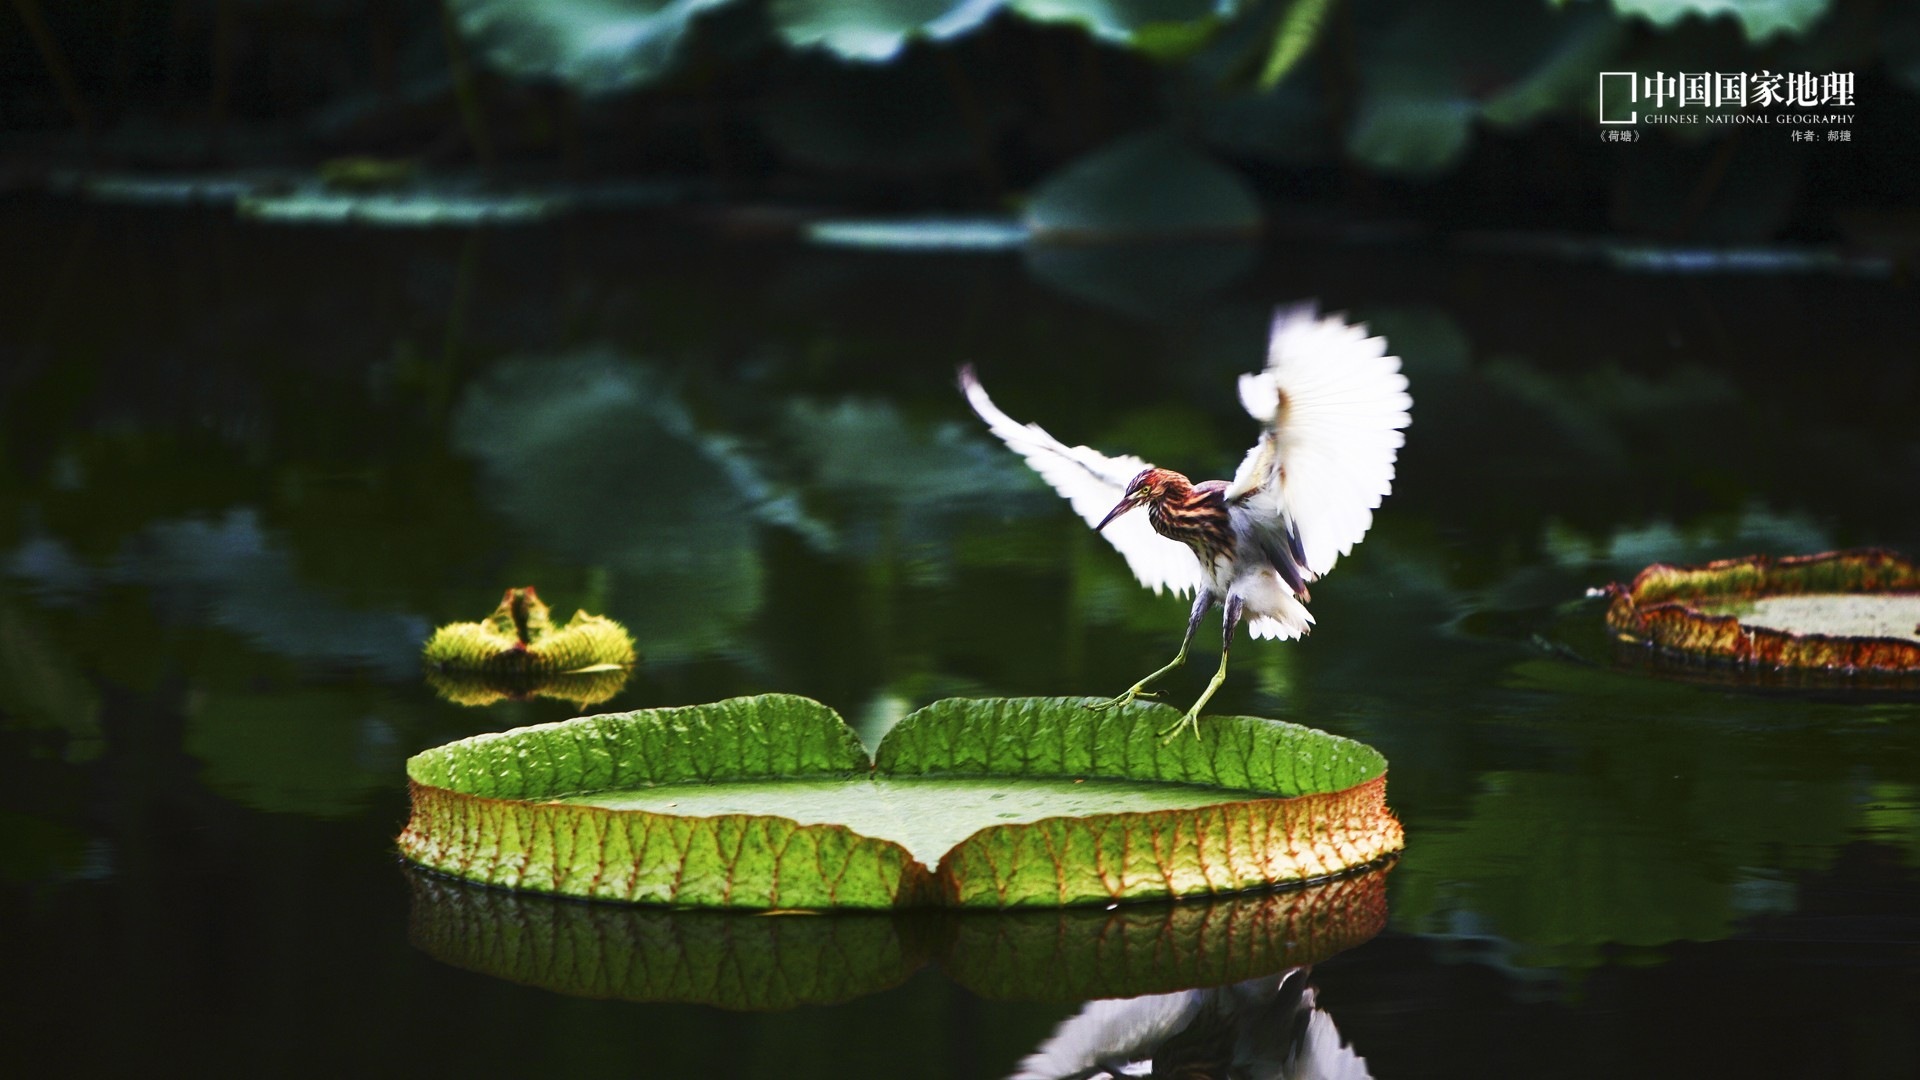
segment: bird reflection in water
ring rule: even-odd
[[[1092,1001],[1060,1025],[1053,1035],[1021,1063],[1008,1080],[1094,1080],[1143,1077],[1234,1080],[1359,1080],[1370,1076],[1364,1059],[1344,1043],[1330,1016],[1318,1007],[1306,967],[1221,987],[1125,999]]]

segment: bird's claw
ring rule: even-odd
[[[1177,739],[1182,731],[1190,727],[1197,741],[1199,737],[1198,715],[1191,711],[1182,715],[1178,722],[1168,728],[1157,733],[1162,737],[1163,744],[1170,744]]]
[[[1137,686],[1116,697],[1105,701],[1087,704],[1085,707],[1093,711],[1104,711],[1124,707],[1137,698],[1156,698],[1160,696],[1160,691],[1146,690]]]

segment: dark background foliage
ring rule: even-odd
[[[668,181],[674,199],[827,203],[873,209],[1000,208],[1078,159],[1132,133],[1168,130],[1250,181],[1266,206],[1463,225],[1621,231],[1665,238],[1839,240],[1872,246],[1901,231],[1884,213],[1911,197],[1920,148],[1920,11],[1914,5],[1841,0],[1744,5],[1691,0],[1449,0],[997,0],[840,3],[832,0],[206,0],[58,4],[16,0],[0,34],[0,138],[14,183],[38,183],[71,166],[167,172],[270,165],[309,170],[333,161],[332,181],[353,184],[480,169],[497,184],[617,178]],[[1598,71],[1853,72],[1857,115],[1846,146],[1789,144],[1779,128],[1649,127],[1637,146],[1603,144],[1595,116]]]

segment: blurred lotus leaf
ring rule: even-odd
[[[731,2],[727,0],[446,0],[469,46],[483,63],[517,79],[559,81],[586,95],[624,91],[651,84],[671,70],[678,58],[678,47],[695,15]]]
[[[21,606],[0,602],[0,717],[7,725],[60,733],[63,741],[62,756],[70,762],[93,760],[106,748],[100,721],[101,697],[70,654],[53,642],[41,622]]]
[[[1613,9],[1621,15],[1644,18],[1657,27],[1668,29],[1689,16],[1712,19],[1727,15],[1738,21],[1748,41],[1761,43],[1779,34],[1801,36],[1825,17],[1831,5],[1831,0],[1612,0]]]
[[[279,655],[319,663],[350,663],[396,679],[408,678],[416,668],[415,654],[428,625],[418,616],[400,612],[370,612],[350,608],[300,580],[293,556],[278,538],[261,527],[257,510],[234,508],[217,521],[190,519],[156,522],[128,543],[112,573],[116,580],[149,586],[157,604],[166,610],[203,618],[237,633],[255,647]]]
[[[1031,21],[1080,26],[1100,40],[1155,53],[1177,55],[1220,21],[1231,18],[1240,8],[1239,0],[1009,0],[1008,7]]]
[[[946,40],[974,30],[1001,7],[1003,0],[770,0],[770,17],[784,39],[794,48],[821,47],[849,60],[888,61],[896,57],[911,37]]]
[[[1260,77],[1260,87],[1269,90],[1278,84],[1310,50],[1318,39],[1329,13],[1338,0],[1291,0],[1276,25],[1272,47]]]
[[[419,177],[419,162],[411,158],[385,158],[363,155],[355,155],[330,159],[320,164],[318,171],[321,182],[331,189],[353,191],[384,190],[408,186]]]
[[[655,371],[599,350],[569,356],[508,361],[472,385],[455,410],[453,443],[480,462],[493,509],[564,556],[610,570],[615,595],[644,597],[646,602],[616,613],[649,661],[699,655],[734,644],[739,628],[761,604],[763,575],[755,523],[785,524],[814,539],[820,532],[791,495],[771,484],[731,438],[700,429],[673,386]],[[672,513],[661,512],[668,495]]]
[[[1483,115],[1492,123],[1514,127],[1591,97],[1593,72],[1615,50],[1620,32],[1616,19],[1593,10],[1556,12],[1533,0],[1498,0],[1459,8],[1407,3],[1383,9],[1361,36],[1359,59],[1362,86],[1348,138],[1347,151],[1362,163],[1385,172],[1416,176],[1437,175],[1456,164],[1471,143],[1473,123]]]
[[[392,227],[442,227],[521,224],[539,220],[568,208],[565,197],[459,190],[386,190],[375,187],[340,189],[332,187],[242,196],[237,203],[237,214],[246,219],[284,224],[357,225]]]
[[[1143,239],[1215,239],[1256,234],[1262,222],[1261,205],[1240,174],[1168,131],[1156,131],[1124,138],[1067,167],[1036,189],[1025,215],[1036,240],[1077,242]]]
[[[438,629],[423,649],[430,684],[445,697],[460,704],[487,704],[497,700],[539,695],[584,705],[606,700],[625,685],[636,656],[628,633],[612,619],[579,611],[566,626],[555,628],[548,608],[531,587],[508,589],[495,613],[480,622],[449,624]]]

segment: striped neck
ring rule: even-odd
[[[1230,554],[1233,547],[1229,518],[1222,491],[1214,483],[1195,488],[1181,478],[1167,482],[1161,495],[1149,502],[1147,509],[1151,525],[1159,535],[1187,544],[1205,564],[1222,555]]]

